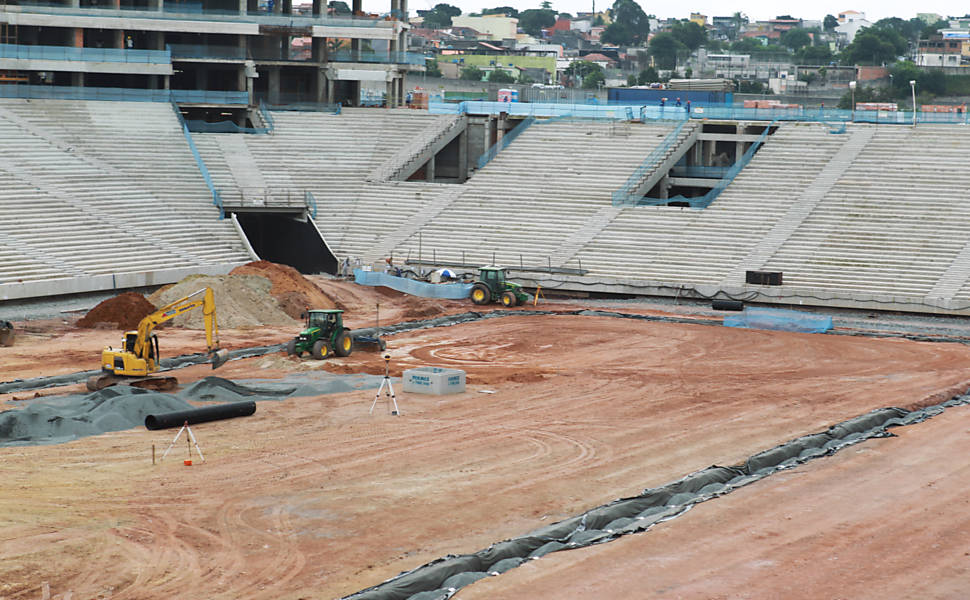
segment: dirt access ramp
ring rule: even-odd
[[[57,446],[2,449],[0,503],[0,595],[35,598],[46,580],[52,593],[91,597],[110,591],[113,598],[172,598],[199,589],[209,598],[334,598],[360,590],[444,555],[475,551],[618,498],[664,484],[712,464],[736,464],[751,454],[882,406],[919,406],[966,384],[967,347],[960,345],[759,331],[593,317],[557,316],[496,319],[393,336],[393,375],[412,366],[460,367],[468,372],[469,392],[445,398],[398,393],[402,416],[391,416],[382,402],[370,416],[371,392],[261,403],[255,417],[193,427],[208,460],[203,466],[183,467],[180,460],[151,467],[150,444],[167,445],[172,436],[138,430],[112,433]],[[876,440],[778,475],[697,507],[676,520],[602,547],[556,554],[462,590],[459,597],[560,560],[576,560],[680,529],[693,515],[713,514],[709,527],[698,526],[695,535],[715,536],[722,554],[694,562],[699,542],[659,544],[648,557],[634,549],[616,559],[680,567],[670,573],[671,585],[695,585],[709,573],[725,575],[725,590],[694,597],[783,597],[801,594],[778,576],[752,594],[720,564],[734,561],[745,574],[775,568],[808,583],[817,568],[830,580],[874,581],[890,572],[899,590],[929,590],[925,597],[955,597],[944,592],[966,582],[964,516],[935,507],[963,506],[967,475],[958,463],[950,471],[963,485],[943,485],[908,465],[945,461],[964,436],[961,428],[924,429],[936,419],[914,427],[927,454],[917,455],[898,438]],[[836,485],[855,473],[832,468],[838,460],[851,464],[885,446],[894,455],[861,468],[906,496],[910,514],[924,504],[920,525],[940,533],[936,548],[901,543],[892,522],[898,494],[873,488],[862,495]],[[572,581],[556,597],[642,597],[637,591],[601,589]],[[834,528],[848,533],[832,561],[819,542]],[[773,514],[760,498],[775,488],[792,502]],[[910,565],[932,563],[938,582]],[[577,564],[595,578],[607,566]],[[810,522],[830,509],[834,512],[816,526]],[[836,511],[853,508],[841,521]]]

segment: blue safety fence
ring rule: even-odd
[[[792,310],[754,307],[745,307],[743,314],[724,317],[724,326],[730,327],[812,333],[825,333],[833,328],[833,321],[831,316],[819,315]]]
[[[633,205],[637,204],[640,198],[633,193],[650,172],[657,168],[668,150],[676,143],[681,132],[687,121],[681,121],[648,156],[620,188],[612,193],[612,202],[613,206]]]
[[[7,10],[15,9],[18,13],[37,14],[55,14],[61,16],[104,17],[116,17],[128,19],[177,20],[199,20],[269,25],[293,28],[300,28],[312,26],[385,28],[394,28],[395,21],[380,17],[359,17],[347,16],[335,17],[324,15],[279,14],[261,11],[245,11],[202,8],[200,4],[190,5],[183,3],[167,3],[162,6],[162,10],[152,10],[142,6],[127,6],[104,8],[69,7],[61,3],[30,0],[18,0],[17,6],[7,5]]]
[[[464,299],[469,297],[473,284],[453,283],[433,284],[401,277],[385,273],[354,269],[355,283],[370,286],[382,286],[415,296],[444,299]]]
[[[310,190],[306,190],[304,194],[304,200],[311,218],[317,218],[317,203],[314,196]]]
[[[171,105],[181,125],[183,133],[192,154],[207,186],[212,196],[213,203],[219,210],[219,217],[221,221],[225,216],[221,195],[214,185],[209,172],[195,144],[188,126],[177,103],[171,99]]]
[[[166,65],[171,63],[171,53],[167,50],[147,50],[61,46],[24,45],[14,44],[0,44],[0,58],[9,59],[65,61],[127,63],[156,64]]]
[[[330,62],[351,62],[372,63],[395,64],[422,65],[426,65],[426,59],[423,54],[417,53],[399,51],[393,52],[372,52],[356,50],[338,50],[333,52],[329,52],[327,56]]]
[[[686,107],[633,104],[628,105],[618,104],[600,105],[588,104],[470,101],[464,101],[459,103],[429,102],[429,112],[435,114],[481,114],[546,117],[561,116],[606,119],[629,120],[631,112],[642,121],[700,119],[711,119],[769,121],[822,122],[828,124],[846,122],[854,122],[894,124],[913,124],[913,115],[912,111],[883,111],[806,108],[792,109],[747,108],[730,105],[693,106],[688,116]],[[933,112],[917,112],[916,123],[970,124],[970,113],[964,112],[941,113]]]
[[[486,165],[501,151],[510,144],[537,120],[533,117],[529,117],[524,119],[510,131],[504,134],[502,138],[495,144],[491,146],[487,152],[480,156],[477,162],[477,169],[481,169]]]

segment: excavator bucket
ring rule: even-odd
[[[213,370],[218,368],[228,361],[229,357],[229,353],[228,350],[215,350],[210,353],[210,361],[212,365]]]

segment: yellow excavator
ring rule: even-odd
[[[157,337],[153,330],[157,326],[193,309],[201,307],[203,311],[208,356],[214,370],[228,361],[228,352],[219,348],[217,318],[212,288],[206,287],[162,307],[141,320],[136,331],[125,332],[122,349],[117,350],[107,347],[102,351],[101,365],[102,373],[88,378],[86,388],[90,391],[96,391],[115,384],[124,383],[132,386],[162,391],[174,389],[179,382],[173,377],[149,377],[158,370],[160,357]]]

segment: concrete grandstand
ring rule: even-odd
[[[3,152],[0,233],[0,298],[18,298],[167,283],[189,272],[221,272],[288,243],[297,255],[314,243],[333,257],[315,270],[334,270],[345,258],[373,264],[388,256],[427,269],[435,264],[470,269],[493,261],[513,268],[524,283],[562,291],[728,298],[770,303],[961,313],[970,311],[970,275],[965,190],[970,182],[960,163],[970,144],[955,125],[850,124],[839,134],[826,123],[692,121],[687,129],[668,119],[639,122],[560,118],[516,125],[502,115],[436,115],[416,110],[345,109],[339,112],[268,111],[269,133],[188,133],[168,102],[115,102],[13,99],[0,101]],[[715,186],[702,172],[722,173],[759,139],[764,143],[709,206],[701,210],[678,204],[672,192]],[[636,173],[644,173],[643,202],[618,206],[611,195]],[[243,230],[283,209],[279,198],[297,199],[298,212],[257,235]],[[747,282],[750,271],[784,274],[781,286]],[[312,229],[311,237],[294,237],[279,228],[298,220]],[[495,143],[500,151],[478,169],[472,165]],[[242,215],[247,203],[256,215]]]

